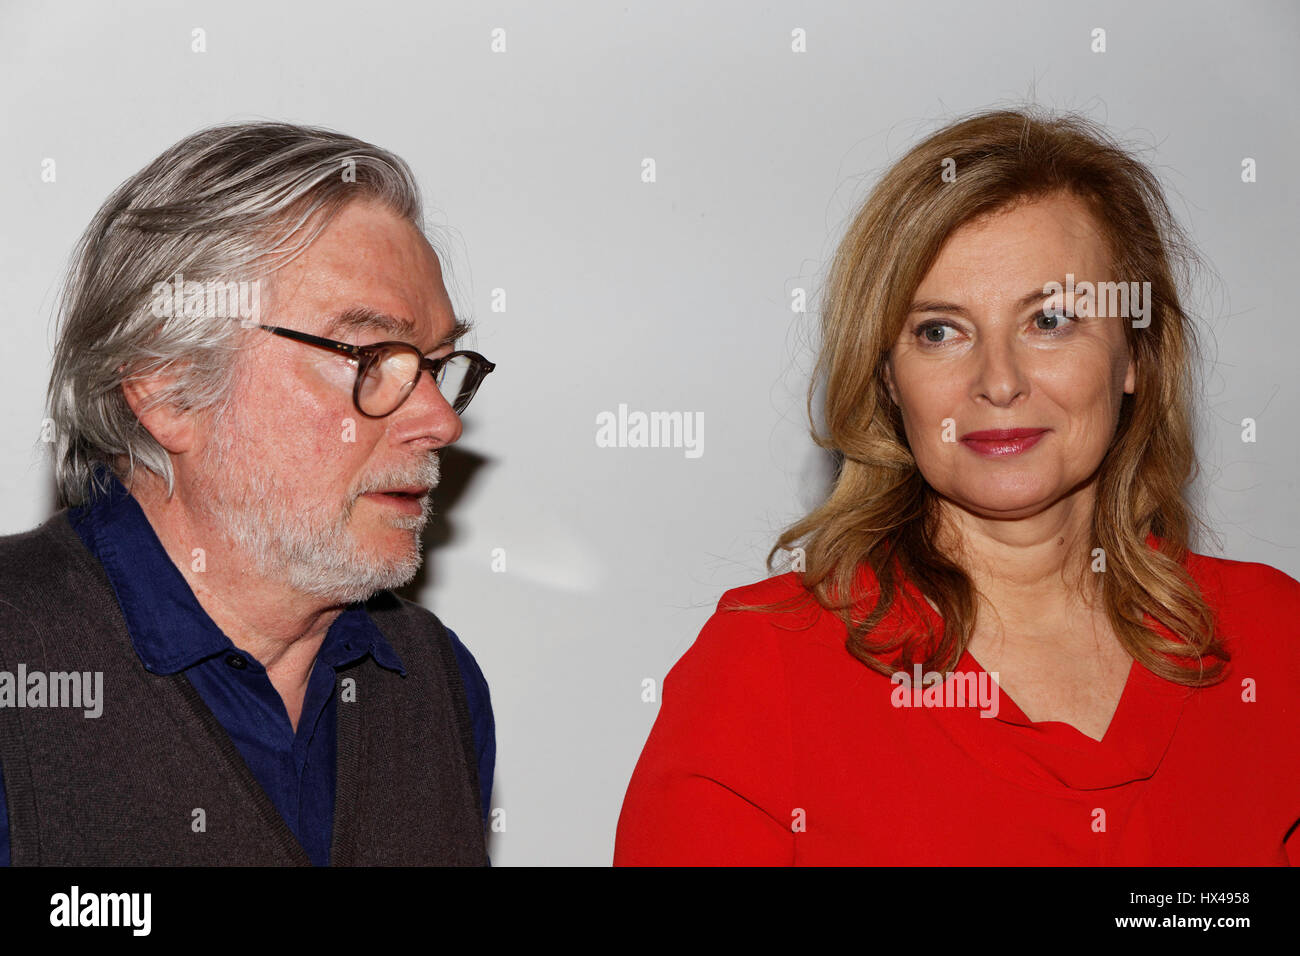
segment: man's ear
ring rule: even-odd
[[[157,374],[131,376],[124,380],[122,387],[124,396],[129,406],[152,437],[169,453],[180,454],[188,451],[193,447],[195,432],[193,415],[189,410],[181,409],[170,403],[154,403],[153,399],[161,390],[174,381],[174,377]]]

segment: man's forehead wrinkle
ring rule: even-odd
[[[273,290],[275,295],[275,301],[274,308],[279,311],[299,298],[304,286],[308,280],[308,273],[300,268],[293,269],[287,266],[276,271],[272,277]]]

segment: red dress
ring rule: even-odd
[[[1135,661],[1114,717],[1101,742],[1060,721],[1032,723],[1005,693],[997,693],[997,706],[943,706],[926,706],[921,695],[866,667],[847,652],[843,622],[818,607],[813,626],[795,630],[777,614],[723,609],[784,599],[802,589],[790,573],[726,593],[698,638],[665,678],[660,711],[629,785],[618,824],[615,865],[1290,865],[1300,859],[1300,704],[1300,583],[1274,568],[1192,554],[1186,564],[1219,616],[1221,638],[1232,655],[1225,680],[1210,688],[1192,689],[1163,680]],[[968,652],[955,669],[967,682],[993,682]]]

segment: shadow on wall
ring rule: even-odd
[[[400,596],[418,603],[418,596],[427,581],[436,576],[431,568],[437,550],[452,544],[456,538],[455,526],[450,516],[457,504],[461,500],[480,470],[491,462],[484,455],[456,446],[448,446],[439,451],[440,478],[438,486],[432,493],[433,504],[432,513],[422,536],[423,560],[417,573],[411,582],[396,591]]]

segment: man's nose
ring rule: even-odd
[[[408,440],[426,435],[436,441],[436,447],[452,444],[460,438],[463,431],[461,419],[439,388],[429,369],[422,369],[405,402],[393,413],[393,417],[399,419],[401,429]]]

